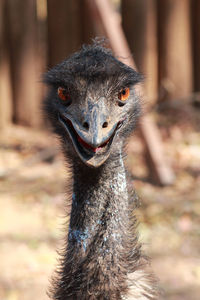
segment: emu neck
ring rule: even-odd
[[[115,160],[108,161],[101,167],[97,169],[90,169],[81,163],[74,162],[73,166],[74,170],[74,180],[72,205],[68,236],[67,248],[63,258],[64,263],[61,270],[61,277],[58,283],[55,295],[55,299],[62,300],[66,299],[99,300],[117,300],[122,299],[121,295],[125,295],[128,289],[127,280],[128,275],[136,270],[139,265],[140,253],[140,247],[137,243],[137,238],[134,232],[135,219],[129,206],[129,200],[126,181],[126,174],[122,157],[119,151],[118,156],[115,156]]]
[[[118,159],[109,163],[108,163],[99,169],[92,169],[75,167],[75,172],[73,198],[71,217],[69,232],[69,241],[74,240],[74,247],[77,247],[83,255],[90,249],[93,242],[97,243],[100,248],[98,249],[99,255],[105,256],[105,253],[113,252],[117,252],[117,244],[121,243],[127,228],[128,197],[126,181],[126,177],[123,160],[120,153]]]
[[[127,292],[127,274],[134,271],[139,255],[138,248],[136,244],[137,239],[132,232],[134,224],[134,220],[130,212],[124,165],[120,151],[118,156],[115,160],[111,160],[98,169],[90,169],[82,164],[74,163],[74,181],[72,207],[69,227],[67,251],[64,256],[64,266],[62,270],[62,275],[55,299],[63,300],[67,296],[71,299],[102,299],[121,299],[121,293]]]

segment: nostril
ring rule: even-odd
[[[108,122],[104,122],[102,126],[104,128],[108,127]]]
[[[88,122],[84,122],[83,125],[83,126],[85,129],[89,129],[89,125]]]

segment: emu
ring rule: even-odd
[[[136,200],[129,191],[126,172],[124,166],[124,155],[127,138],[135,128],[140,114],[140,100],[135,90],[135,85],[142,81],[142,76],[137,72],[114,57],[112,52],[97,43],[82,46],[81,50],[48,71],[44,76],[44,81],[49,87],[44,104],[44,111],[47,118],[51,121],[52,127],[60,139],[65,156],[71,169],[73,180],[73,187],[71,211],[66,245],[60,261],[60,266],[56,273],[51,290],[51,299],[62,300],[70,299],[85,300],[118,300],[122,299],[135,300],[157,299],[158,295],[156,281],[149,268],[149,262],[141,249],[136,230],[136,219],[133,213]]]

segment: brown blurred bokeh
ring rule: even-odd
[[[87,0],[0,0],[0,7],[0,271],[0,300],[19,300],[48,299],[46,294],[49,279],[56,264],[56,250],[62,244],[60,230],[65,212],[65,188],[67,180],[67,173],[57,141],[47,130],[47,125],[43,120],[40,107],[46,90],[41,81],[41,74],[49,68],[80,48],[83,43],[90,43],[93,37],[101,34],[101,28],[91,15]],[[142,203],[139,212],[141,239],[144,243],[148,255],[152,257],[153,268],[160,281],[160,285],[163,290],[163,300],[198,300],[200,295],[200,132],[200,0],[111,0],[116,16],[122,25],[137,67],[145,76],[144,88],[146,97],[144,110],[146,114],[151,116],[159,130],[165,152],[165,158],[175,174],[173,185],[161,187],[153,180],[150,166],[146,162],[144,144],[138,132],[131,138],[128,149],[127,167]]]

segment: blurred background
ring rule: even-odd
[[[131,138],[127,150],[128,155],[127,166],[132,181],[141,200],[141,206],[137,213],[140,223],[141,239],[152,262],[153,269],[160,280],[160,285],[163,291],[162,299],[175,300],[198,300],[200,295],[200,132],[200,0],[195,0],[75,0],[0,0],[0,271],[0,300],[19,300],[48,299],[46,293],[53,270],[56,264],[57,250],[62,243],[62,236],[64,209],[65,189],[68,178],[57,140],[48,130],[48,125],[44,122],[40,108],[46,90],[41,81],[41,74],[80,48],[83,43],[91,43],[92,37],[108,35],[102,23],[108,18],[106,6],[102,6],[103,17],[99,19],[99,12],[95,4],[109,2],[112,12],[109,16],[115,24],[121,25],[137,67],[145,75],[144,90],[144,113],[151,121],[154,129],[150,131],[138,132]],[[160,170],[163,162],[167,170],[168,180],[163,180],[163,173],[159,171],[155,174],[155,170]],[[160,160],[150,156],[156,153]]]

